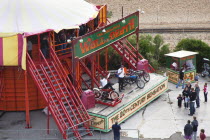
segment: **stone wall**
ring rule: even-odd
[[[165,43],[169,43],[170,44],[170,48],[173,49],[175,48],[179,41],[185,38],[190,38],[197,39],[201,40],[210,45],[210,33],[188,33],[184,32],[182,33],[159,33],[159,36],[160,34],[163,38]],[[150,33],[150,35],[152,35],[153,37],[158,34],[155,33]],[[141,35],[145,35],[147,33],[141,33]]]

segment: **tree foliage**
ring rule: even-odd
[[[210,54],[209,56],[210,50],[210,49],[209,45],[204,42],[200,40],[185,38],[187,39],[182,39],[177,45],[175,49],[175,51],[183,50],[194,51],[192,52],[196,52],[200,53],[196,56],[197,59],[196,60],[197,70],[200,72],[202,69],[202,64],[203,66],[202,60],[203,58],[207,58],[210,59]]]
[[[164,44],[164,41],[162,36],[158,35],[157,34],[154,38],[150,35],[142,35],[141,37],[140,35],[139,46],[139,51],[145,58],[149,60],[150,64],[156,69],[161,65],[161,66],[165,65],[166,61],[164,54],[165,54],[170,52],[169,48],[169,44]]]

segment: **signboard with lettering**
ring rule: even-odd
[[[106,26],[102,29],[97,30],[91,34],[88,35],[83,37],[83,38],[77,40],[77,41],[74,45],[74,51],[75,57],[82,58],[107,46],[123,38],[124,37],[129,35],[133,33],[138,30],[139,24],[139,12],[136,12],[132,14],[107,26]]]
[[[91,127],[97,128],[100,129],[105,129],[105,120],[106,119],[95,116],[90,115],[91,119],[92,119],[91,122]]]
[[[196,71],[192,71],[184,73],[184,78],[186,83],[189,82],[194,82],[195,75]]]
[[[168,80],[173,83],[178,83],[179,77],[179,73],[178,73],[171,71],[168,70],[166,74],[168,76]]]
[[[173,83],[177,84],[179,80],[179,72],[176,72],[169,69],[167,69],[166,75],[168,76],[168,80]],[[185,83],[190,82],[194,82],[194,78],[196,73],[196,70],[191,70],[193,71],[188,71],[184,72],[184,81]]]
[[[165,91],[168,87],[167,85],[168,81],[167,79],[166,81],[165,81],[148,92],[127,106],[116,113],[112,116],[108,118],[108,129],[112,128],[111,127],[116,121],[121,122],[140,109],[145,105]]]

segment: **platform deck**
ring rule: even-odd
[[[120,95],[124,94],[124,99],[123,97],[122,102],[114,107],[111,107],[100,104],[96,104],[95,108],[88,109],[88,113],[94,118],[91,124],[93,128],[99,129],[105,132],[109,131],[112,124],[116,121],[120,123],[122,122],[134,114],[143,107],[147,104],[149,103],[160,95],[167,90],[168,86],[167,87],[168,82],[168,78],[157,74],[151,73],[150,76],[150,80],[147,84],[146,82],[144,89],[138,89],[136,84],[131,85],[127,85],[123,91],[124,92],[120,92]],[[115,90],[118,92],[118,83],[114,85]]]

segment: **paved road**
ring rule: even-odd
[[[141,140],[162,140],[160,139],[169,140],[183,140],[183,128],[186,123],[188,119],[192,120],[192,116],[188,116],[189,110],[182,108],[181,109],[177,107],[177,99],[178,94],[182,92],[181,88],[176,89],[174,84],[169,83],[169,92],[164,93],[157,99],[134,115],[123,123],[121,125],[122,129],[122,134],[127,137],[122,137],[121,140],[138,140],[138,134],[137,130],[139,130],[139,135]],[[39,110],[29,112],[31,115],[31,119],[32,129],[25,129],[25,112],[9,112],[5,113],[0,116],[0,140],[23,140],[23,138],[32,140],[47,139],[51,138],[52,139],[61,140],[61,136],[58,130],[53,130],[48,136],[46,133],[47,131],[42,129],[47,129],[47,118],[45,114]],[[200,94],[201,103],[201,107],[196,110],[195,116],[197,116],[199,124],[199,129],[204,128],[208,137],[210,136],[210,102],[206,103],[202,103],[204,99],[202,90]],[[102,133],[98,132],[94,132],[94,137],[86,137],[83,139],[96,140],[100,139],[112,140],[113,136],[112,132],[106,133]],[[50,129],[58,129],[53,119],[51,117],[50,122]],[[205,79],[201,78],[199,84],[202,88],[205,82],[209,83],[209,79]],[[210,138],[206,139],[210,140]],[[130,129],[136,129],[134,130]]]

